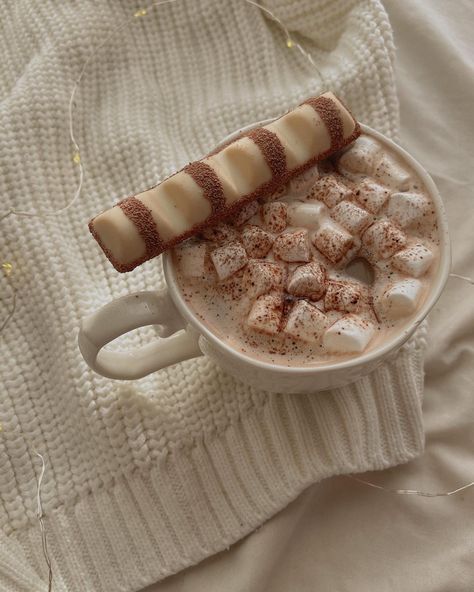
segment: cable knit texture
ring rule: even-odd
[[[282,396],[256,392],[234,380],[203,356],[130,384],[97,377],[84,363],[75,344],[79,320],[111,299],[133,291],[161,288],[164,282],[158,258],[129,274],[117,275],[87,231],[87,220],[120,198],[150,186],[211,149],[224,135],[245,124],[279,113],[328,88],[342,97],[360,120],[395,138],[398,130],[398,109],[392,67],[394,48],[387,16],[377,0],[266,0],[265,5],[274,11],[313,57],[324,76],[324,82],[296,48],[287,49],[284,35],[270,18],[243,0],[183,0],[150,11],[146,18],[129,17],[141,6],[129,0],[93,2],[12,0],[6,4],[0,27],[0,192],[4,207],[39,212],[60,208],[71,199],[78,177],[68,136],[67,106],[72,87],[88,54],[127,16],[131,26],[115,35],[90,64],[78,92],[75,111],[76,130],[85,169],[85,185],[79,200],[66,214],[41,219],[12,216],[1,222],[0,241],[2,259],[14,263],[11,281],[18,293],[16,314],[0,338],[2,386],[0,397],[0,582],[1,591],[46,590],[47,574],[36,515],[37,450],[45,456],[47,465],[42,495],[57,591],[129,592],[163,578],[231,545],[280,510],[311,483],[332,475],[389,467],[417,456],[424,446],[421,416],[423,333],[409,343],[397,357],[353,386],[310,396]],[[150,327],[123,338],[120,345],[134,348],[157,336]],[[1,280],[3,318],[12,302],[7,281]]]

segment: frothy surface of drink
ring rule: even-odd
[[[349,149],[307,171],[270,196],[248,204],[232,219],[208,229],[199,238],[188,241],[173,251],[178,282],[184,298],[197,317],[217,336],[238,351],[257,359],[284,366],[313,366],[356,356],[381,344],[405,327],[423,304],[439,264],[439,238],[435,208],[427,191],[416,174],[392,152],[368,135],[362,135]]]

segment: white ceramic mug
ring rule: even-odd
[[[219,364],[223,369],[237,378],[257,388],[273,392],[292,393],[314,392],[344,385],[354,381],[376,368],[381,362],[394,354],[410,337],[438,299],[447,281],[451,262],[447,220],[443,204],[434,182],[424,168],[408,153],[386,137],[365,125],[361,125],[363,132],[370,134],[393,151],[418,174],[432,198],[438,218],[440,241],[440,255],[439,266],[426,299],[416,315],[405,328],[382,344],[365,353],[345,360],[312,367],[284,367],[254,359],[234,349],[213,334],[186,303],[179,289],[170,253],[163,253],[163,266],[167,287],[160,291],[136,293],[114,300],[83,320],[78,337],[80,350],[87,364],[98,373],[109,378],[125,380],[137,379],[179,362],[205,354]],[[120,336],[139,327],[148,325],[161,325],[161,338],[137,350],[122,352],[113,352],[102,349],[110,342]],[[229,135],[224,141],[228,141],[240,133],[265,122],[259,122]]]

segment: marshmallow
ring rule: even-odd
[[[235,226],[241,226],[257,213],[259,208],[259,205],[257,201],[252,201],[245,204],[237,213],[234,217],[232,221]]]
[[[363,308],[357,312],[357,316],[364,321],[368,321],[376,326],[378,325],[378,319],[375,313],[373,306],[368,306]]]
[[[184,242],[176,251],[179,263],[179,267],[181,272],[185,278],[204,278],[207,273],[207,247],[205,243],[188,243]]]
[[[283,331],[289,336],[307,342],[314,343],[319,341],[325,330],[328,325],[326,315],[317,308],[304,300],[300,300],[294,304],[289,315]]]
[[[320,252],[330,261],[335,264],[346,258],[354,250],[356,243],[353,236],[340,226],[330,222],[325,222],[316,233],[313,238],[313,243]]]
[[[345,176],[353,180],[357,179],[358,175],[367,175],[374,176],[377,180],[393,189],[403,190],[408,188],[411,178],[411,174],[407,171],[390,155],[382,152],[380,145],[373,139],[366,136],[361,136],[340,158],[338,164],[338,170]]]
[[[323,337],[323,345],[329,353],[337,353],[341,354],[348,353],[360,353],[364,351],[375,334],[375,327],[373,323],[354,314],[349,314],[344,316],[328,328]]]
[[[366,307],[368,302],[368,288],[359,284],[361,283],[342,280],[330,280],[328,283],[324,301],[325,306],[325,310],[337,310],[347,312],[357,312]]]
[[[275,255],[284,261],[291,262],[308,262],[311,258],[308,240],[308,231],[302,228],[301,230],[289,231],[278,236],[275,240],[273,247],[273,251]]]
[[[239,235],[236,229],[224,223],[220,223],[216,225],[204,229],[202,233],[203,237],[207,240],[214,242],[220,245],[225,244],[229,242],[235,242],[239,240]]]
[[[257,260],[250,260],[246,268],[243,276],[242,285],[249,297],[254,298],[271,291],[281,289],[283,286],[285,275],[285,271],[282,266],[272,262]]]
[[[287,290],[290,295],[306,297],[316,301],[322,297],[326,289],[327,281],[325,268],[318,262],[314,261],[307,264],[298,266],[293,272],[288,281]]]
[[[243,245],[249,257],[256,258],[263,258],[270,250],[274,240],[273,236],[264,230],[257,226],[251,225],[247,225],[242,229],[241,240]]]
[[[389,154],[385,153],[377,165],[374,171],[374,177],[382,183],[394,189],[403,190],[401,191],[408,189],[411,178],[410,172],[406,170]]]
[[[288,207],[286,203],[276,202],[265,203],[262,207],[262,217],[265,228],[271,232],[277,234],[281,232],[286,228],[287,222],[287,211]]]
[[[289,183],[288,189],[289,193],[295,196],[306,196],[311,189],[319,178],[319,172],[318,165],[316,165],[298,175],[292,179]]]
[[[367,253],[369,259],[387,259],[406,245],[406,235],[389,221],[385,219],[380,219],[366,230],[362,237],[362,241]]]
[[[325,313],[328,323],[328,327],[332,325],[337,321],[341,319],[344,315],[345,314],[341,311],[333,310],[325,310],[324,307],[324,303],[323,306],[323,310]]]
[[[342,201],[332,209],[330,213],[331,217],[343,227],[351,234],[360,234],[372,223],[373,218],[367,211],[348,201]]]
[[[374,304],[377,314],[382,318],[393,320],[399,319],[408,316],[416,311],[422,292],[422,283],[416,279],[407,279],[393,283],[382,295],[375,300]]]
[[[247,327],[261,333],[273,335],[279,333],[283,310],[283,302],[280,295],[272,294],[267,294],[259,297],[253,305],[247,318]]]
[[[321,299],[316,301],[312,301],[311,304],[315,306],[316,308],[322,312],[325,312],[324,304],[324,300],[323,298]]]
[[[219,247],[212,251],[210,255],[219,279],[224,280],[228,278],[238,271],[247,264],[247,255],[242,245],[237,242],[232,242]]]
[[[352,194],[352,190],[345,185],[334,175],[327,175],[320,178],[318,182],[313,187],[308,197],[311,199],[316,199],[324,202],[328,208],[332,208],[344,199],[348,199]]]
[[[422,221],[424,217],[428,215],[431,209],[430,201],[428,197],[420,194],[419,193],[394,193],[390,199],[387,211],[387,215],[395,222],[403,228],[411,226]]]
[[[433,252],[424,245],[419,243],[418,243],[400,251],[393,256],[391,260],[393,267],[403,273],[418,278],[425,274],[428,270],[433,262],[434,258]]]
[[[302,227],[310,229],[314,229],[319,228],[323,214],[326,212],[326,207],[322,202],[314,201],[315,202],[295,203],[291,204],[288,208],[288,225]]]
[[[367,136],[361,136],[353,144],[340,158],[338,164],[338,168],[341,173],[350,178],[360,174],[371,174],[374,170],[377,158],[381,151],[380,146],[375,140]]]
[[[358,189],[355,192],[355,198],[361,206],[373,214],[377,214],[385,204],[390,195],[391,191],[387,188],[369,179],[364,179],[359,185]]]

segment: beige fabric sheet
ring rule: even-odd
[[[314,485],[286,509],[253,534],[230,549],[151,588],[146,592],[292,592],[335,591],[472,592],[474,588],[474,488],[457,496],[434,499],[390,494],[372,489],[342,477]],[[454,272],[474,277],[474,115],[474,49],[471,32],[474,16],[473,1],[416,0],[412,1],[385,0],[394,29],[398,52],[397,71],[402,120],[401,143],[430,170],[445,200],[451,230]],[[426,364],[426,386],[424,406],[427,446],[423,457],[405,466],[365,477],[390,488],[412,488],[433,491],[449,490],[474,479],[474,287],[451,278],[448,286],[430,318],[430,344]]]

